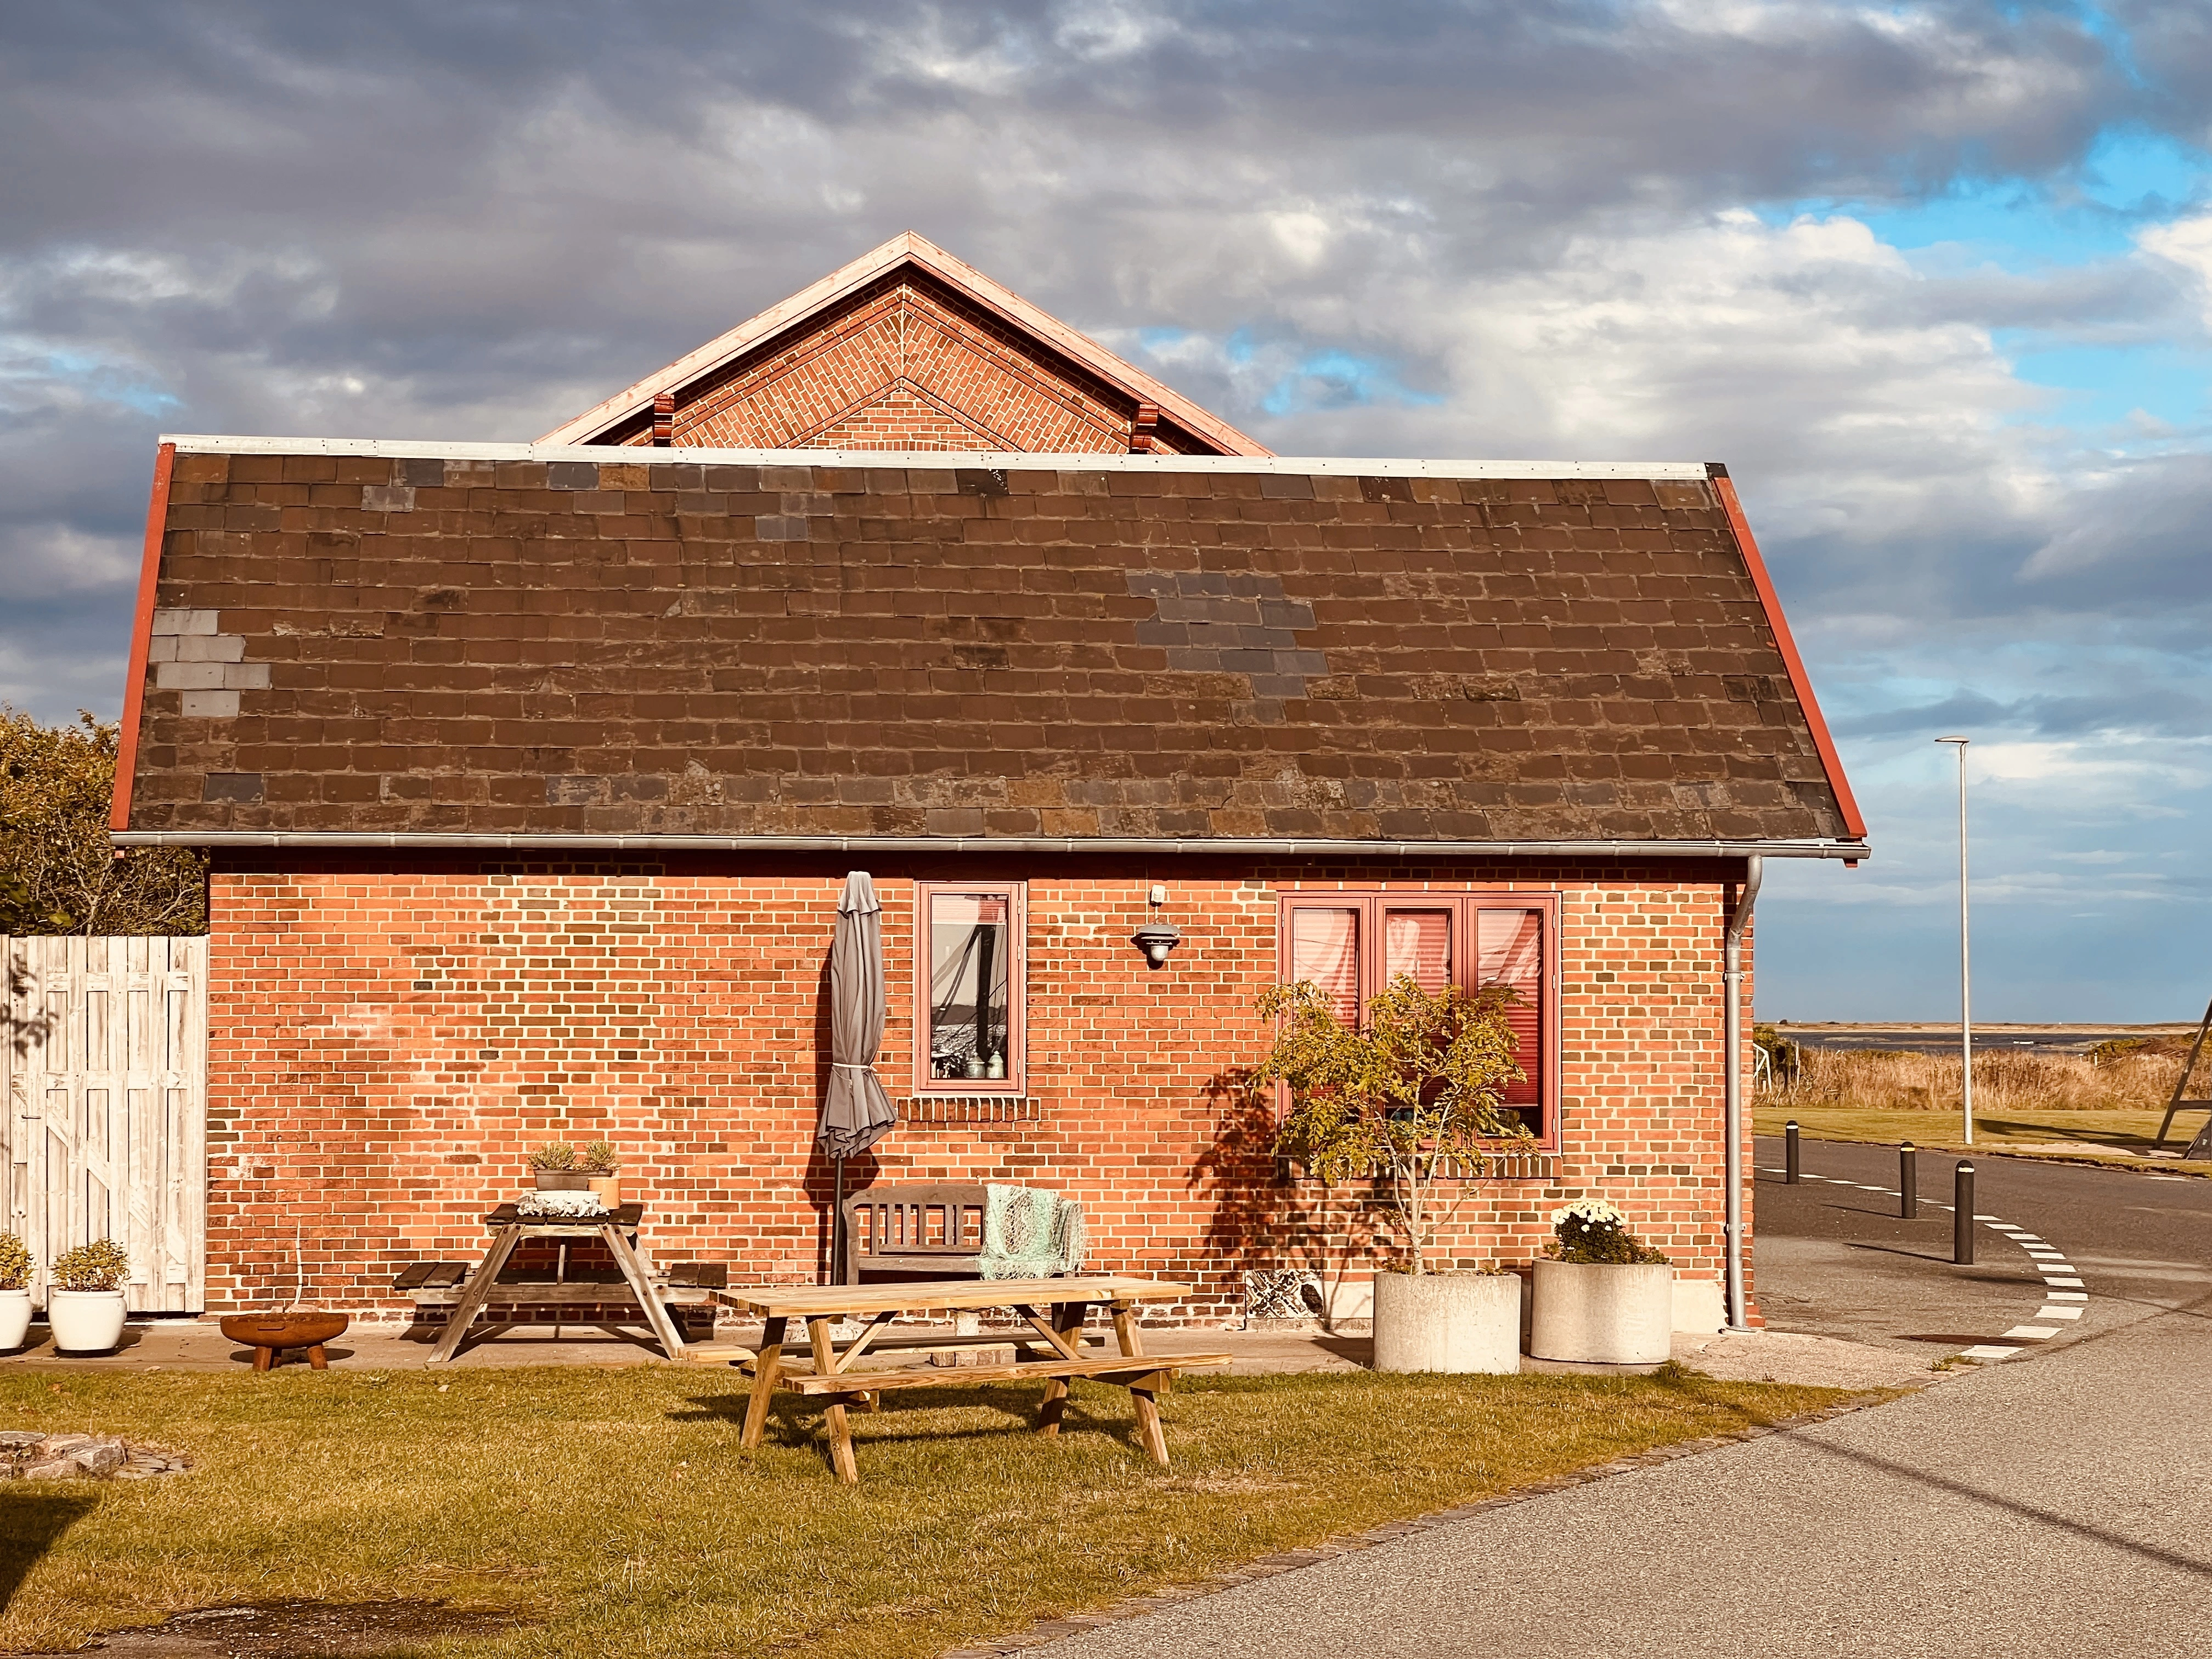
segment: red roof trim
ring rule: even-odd
[[[119,831],[128,828],[144,686],[149,667],[152,621],[156,600],[160,562],[175,451],[175,444],[165,441],[159,447],[152,481],[123,712],[121,715],[115,781],[112,798],[111,830]]]
[[[1711,469],[1711,481],[1729,520],[1730,528],[1775,639],[1844,821],[1845,830],[1853,839],[1864,839],[1867,830],[1786,619],[1726,469],[1716,464]]]

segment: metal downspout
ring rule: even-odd
[[[1743,884],[1725,927],[1723,975],[1724,1108],[1724,1290],[1726,1324],[1732,1330],[1745,1330],[1747,1310],[1744,1283],[1743,1174],[1742,1160],[1743,1121],[1741,1060],[1742,1027],[1742,942],[1762,880],[1762,857],[1755,854],[1747,855]]]

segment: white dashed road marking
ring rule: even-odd
[[[2044,1239],[1997,1217],[1977,1213],[1972,1218],[2024,1250],[2045,1281],[2046,1303],[2033,1317],[2045,1321],[2078,1322],[2085,1310],[2081,1306],[2053,1306],[2059,1303],[2087,1304],[2086,1286],[2061,1251],[2050,1246]],[[2003,1360],[2026,1351],[2010,1343],[2045,1340],[2065,1332],[2063,1325],[2021,1325],[2003,1333],[2003,1341],[1974,1345],[1964,1350],[1961,1357],[1984,1362]],[[1849,1187],[1893,1198],[1902,1197],[1899,1189],[1800,1171],[1800,1180]],[[1919,1204],[1931,1210],[1953,1211],[1954,1206],[1923,1198]],[[1758,1166],[1758,1172],[1785,1177],[1786,1168]]]

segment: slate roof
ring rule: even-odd
[[[1863,835],[1716,485],[1697,467],[1615,477],[1477,476],[1495,467],[1175,457],[943,457],[698,452],[616,464],[601,450],[325,444],[179,439],[161,518],[157,593],[143,611],[125,839],[348,834],[1398,841],[1427,842],[1853,840]]]

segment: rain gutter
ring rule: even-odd
[[[1764,856],[1842,860],[1853,864],[1871,855],[1864,841],[1798,840],[1431,841],[1298,838],[1077,838],[999,836],[742,836],[453,832],[389,832],[173,830],[118,831],[110,837],[116,846],[217,848],[617,853],[707,853],[1137,854],[1151,856],[1230,856],[1379,858],[1489,857],[1756,859]]]
[[[1763,878],[1762,856],[1755,852],[1747,857],[1742,886],[1725,926],[1723,971],[1724,1292],[1726,1327],[1736,1332],[1749,1329],[1744,1277],[1742,1043],[1742,945]]]

